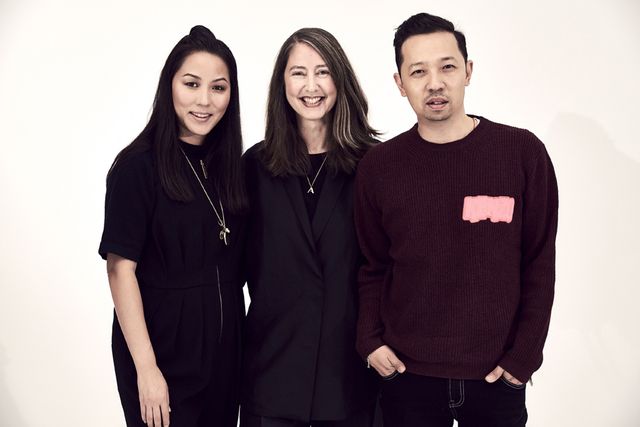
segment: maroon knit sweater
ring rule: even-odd
[[[416,126],[368,152],[359,165],[356,181],[355,220],[359,241],[366,261],[359,274],[359,311],[357,349],[363,358],[382,345],[389,345],[412,373],[445,378],[482,379],[499,364],[521,381],[526,381],[542,364],[542,352],[548,329],[554,293],[555,265],[555,240],[557,225],[557,185],[552,164],[542,142],[528,131],[494,123],[480,116],[480,124],[466,138],[445,144],[430,143],[420,137]]]

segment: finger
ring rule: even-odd
[[[504,369],[499,366],[497,366],[494,370],[485,377],[485,380],[490,383],[492,383],[499,379],[502,375],[504,371]]]
[[[170,410],[168,404],[163,404],[161,407],[162,422],[162,426],[164,427],[168,427],[169,425],[169,418],[170,418],[169,414]]]
[[[400,373],[401,373],[405,372],[406,368],[402,361],[398,359],[394,353],[393,353],[389,356],[388,360],[391,364],[394,369]]]
[[[153,417],[154,427],[162,427],[162,422],[161,417],[162,417],[161,413],[160,406],[155,405],[153,408]]]
[[[140,408],[142,421],[146,424],[146,409],[145,405],[141,402],[140,404]]]

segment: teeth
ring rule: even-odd
[[[302,99],[305,104],[311,105],[318,104],[322,99],[322,97],[318,97],[320,96],[316,97],[303,97]]]
[[[192,114],[198,118],[203,118],[201,119],[207,118],[211,115],[210,114],[202,113],[197,113],[193,112],[190,114]]]

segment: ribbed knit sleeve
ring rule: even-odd
[[[512,346],[505,354],[498,364],[521,381],[527,381],[542,364],[542,352],[548,330],[554,294],[555,272],[555,242],[558,218],[558,194],[557,183],[552,163],[542,143],[534,137],[534,151],[531,156],[535,161],[530,162],[526,174],[526,185],[523,197],[523,212],[521,242],[521,294],[517,324],[515,326],[515,338]]]
[[[359,166],[355,181],[355,195],[354,212],[355,226],[360,246],[365,259],[358,276],[359,292],[359,307],[356,348],[362,358],[366,359],[369,354],[384,344],[381,337],[384,330],[380,314],[380,302],[385,276],[390,269],[391,259],[389,255],[390,242],[381,224],[381,213],[375,202],[375,181],[369,174],[369,163],[363,160]]]

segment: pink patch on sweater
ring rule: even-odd
[[[515,201],[513,197],[505,196],[499,196],[495,197],[483,195],[481,196],[465,196],[464,201],[462,219],[474,223],[488,219],[493,223],[502,222],[511,223],[513,216]]]

